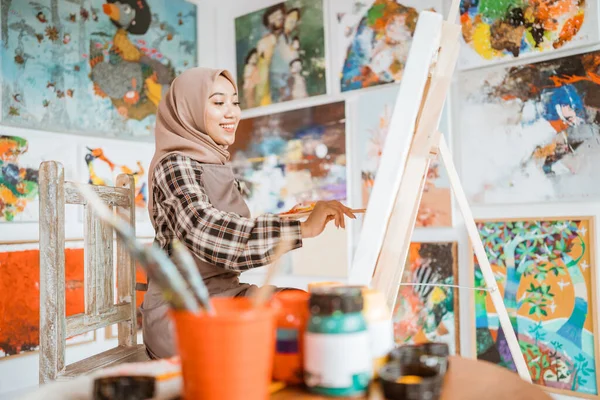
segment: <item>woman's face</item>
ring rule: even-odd
[[[241,114],[237,93],[232,83],[225,77],[219,76],[214,83],[213,88],[208,100],[205,118],[207,133],[218,145],[230,145],[234,143],[235,137],[235,132],[237,128]]]

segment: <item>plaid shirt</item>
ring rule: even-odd
[[[220,211],[212,205],[202,182],[201,176],[203,172],[201,163],[179,154],[172,154],[161,161],[154,173],[154,186],[153,193],[154,199],[155,239],[163,250],[168,251],[172,239],[176,237],[202,260],[226,269],[239,272],[254,268],[261,267],[271,263],[274,249],[282,238],[293,241],[293,249],[302,247],[302,240],[300,222],[284,220],[274,214],[267,214],[254,218],[244,218],[237,214]]]

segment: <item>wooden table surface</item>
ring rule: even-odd
[[[523,381],[518,375],[491,363],[458,357],[450,357],[449,368],[445,380],[440,400],[553,400],[541,388]],[[310,394],[302,388],[289,387],[273,394],[271,400],[297,399],[302,400],[329,400],[333,398]],[[385,400],[383,394],[378,386],[374,385],[368,396],[349,398],[355,400]]]

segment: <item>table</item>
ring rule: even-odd
[[[489,362],[472,360],[451,355],[449,368],[444,383],[441,400],[542,400],[552,400],[552,398],[539,387],[525,382],[515,373]],[[341,399],[310,394],[303,389],[290,387],[273,394],[270,400],[285,400],[289,399],[304,400],[324,400]],[[355,400],[385,400],[384,396],[378,385],[374,385],[368,396],[360,398],[347,398]]]

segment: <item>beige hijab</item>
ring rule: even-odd
[[[213,85],[218,76],[222,75],[226,78],[237,88],[236,84],[231,74],[226,70],[209,69],[197,67],[187,70],[174,79],[164,99],[159,103],[157,112],[155,134],[156,149],[149,168],[148,191],[148,207],[151,220],[154,226],[153,211],[153,194],[154,172],[159,163],[170,154],[181,154],[202,163],[213,164],[225,164],[229,159],[229,153],[226,146],[218,145],[206,132],[205,116],[206,104],[211,93]]]

